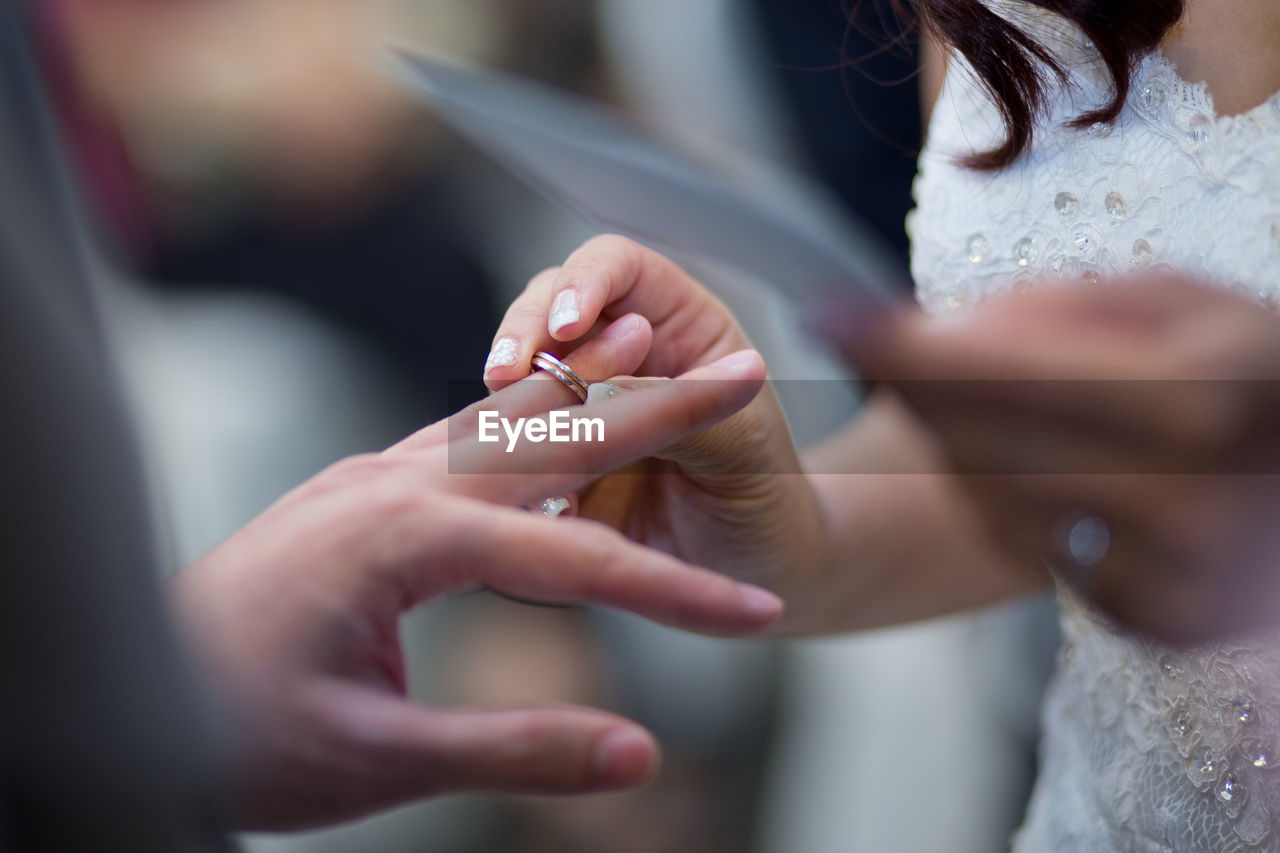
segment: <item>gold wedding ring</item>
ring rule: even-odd
[[[588,383],[571,368],[555,356],[545,351],[538,351],[533,356],[531,362],[534,368],[543,370],[553,375],[574,393],[583,404],[587,401]]]

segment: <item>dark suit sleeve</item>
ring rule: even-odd
[[[156,555],[137,449],[102,342],[83,253],[31,60],[31,43],[21,3],[0,2],[0,519],[0,851],[174,851],[220,849],[213,818],[217,780],[213,726],[164,614]]]

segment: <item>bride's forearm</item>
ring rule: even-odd
[[[804,461],[824,522],[824,548],[819,558],[794,567],[777,586],[789,605],[779,632],[800,634],[834,632],[894,624],[964,610],[1034,591],[1047,585],[1047,578],[1034,567],[1012,566],[991,547],[990,540],[926,432],[898,402],[882,393],[848,429],[805,453]]]

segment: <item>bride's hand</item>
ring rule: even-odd
[[[1280,408],[1280,318],[1250,301],[1179,278],[1165,276],[1086,287],[1053,287],[983,306],[958,320],[905,316],[874,339],[848,343],[849,357],[871,375],[888,380],[936,433],[984,512],[996,542],[1030,565],[1049,557],[1090,596],[1126,623],[1167,638],[1190,640],[1280,621],[1280,470],[1276,440]]]
[[[687,560],[769,585],[785,570],[821,565],[825,558],[823,524],[811,486],[800,473],[799,462],[777,400],[767,385],[751,404],[719,424],[665,449],[656,458],[601,482],[581,495],[581,514],[608,522],[638,541],[661,547]],[[563,353],[595,337],[607,323],[634,312],[652,323],[653,343],[637,376],[674,377],[750,345],[726,307],[671,260],[636,243],[617,236],[601,236],[586,243],[563,264],[533,278],[522,295],[510,306],[494,338],[494,348],[484,374],[489,388],[498,390],[529,373],[531,356],[539,349]],[[626,393],[627,378],[614,380]]]

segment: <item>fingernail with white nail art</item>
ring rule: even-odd
[[[546,517],[550,519],[554,519],[558,517],[569,509],[571,505],[567,497],[559,496],[543,500],[539,505],[539,508]]]
[[[515,337],[501,337],[494,345],[485,363],[484,372],[486,376],[490,370],[497,367],[510,365],[515,363],[519,354],[519,342]]]
[[[577,322],[580,318],[579,303],[577,291],[571,288],[561,291],[555,298],[548,323],[549,331],[554,334],[567,326]]]
[[[607,382],[599,382],[588,385],[586,404],[588,405],[601,402],[612,398],[616,396],[619,390],[617,386]]]

